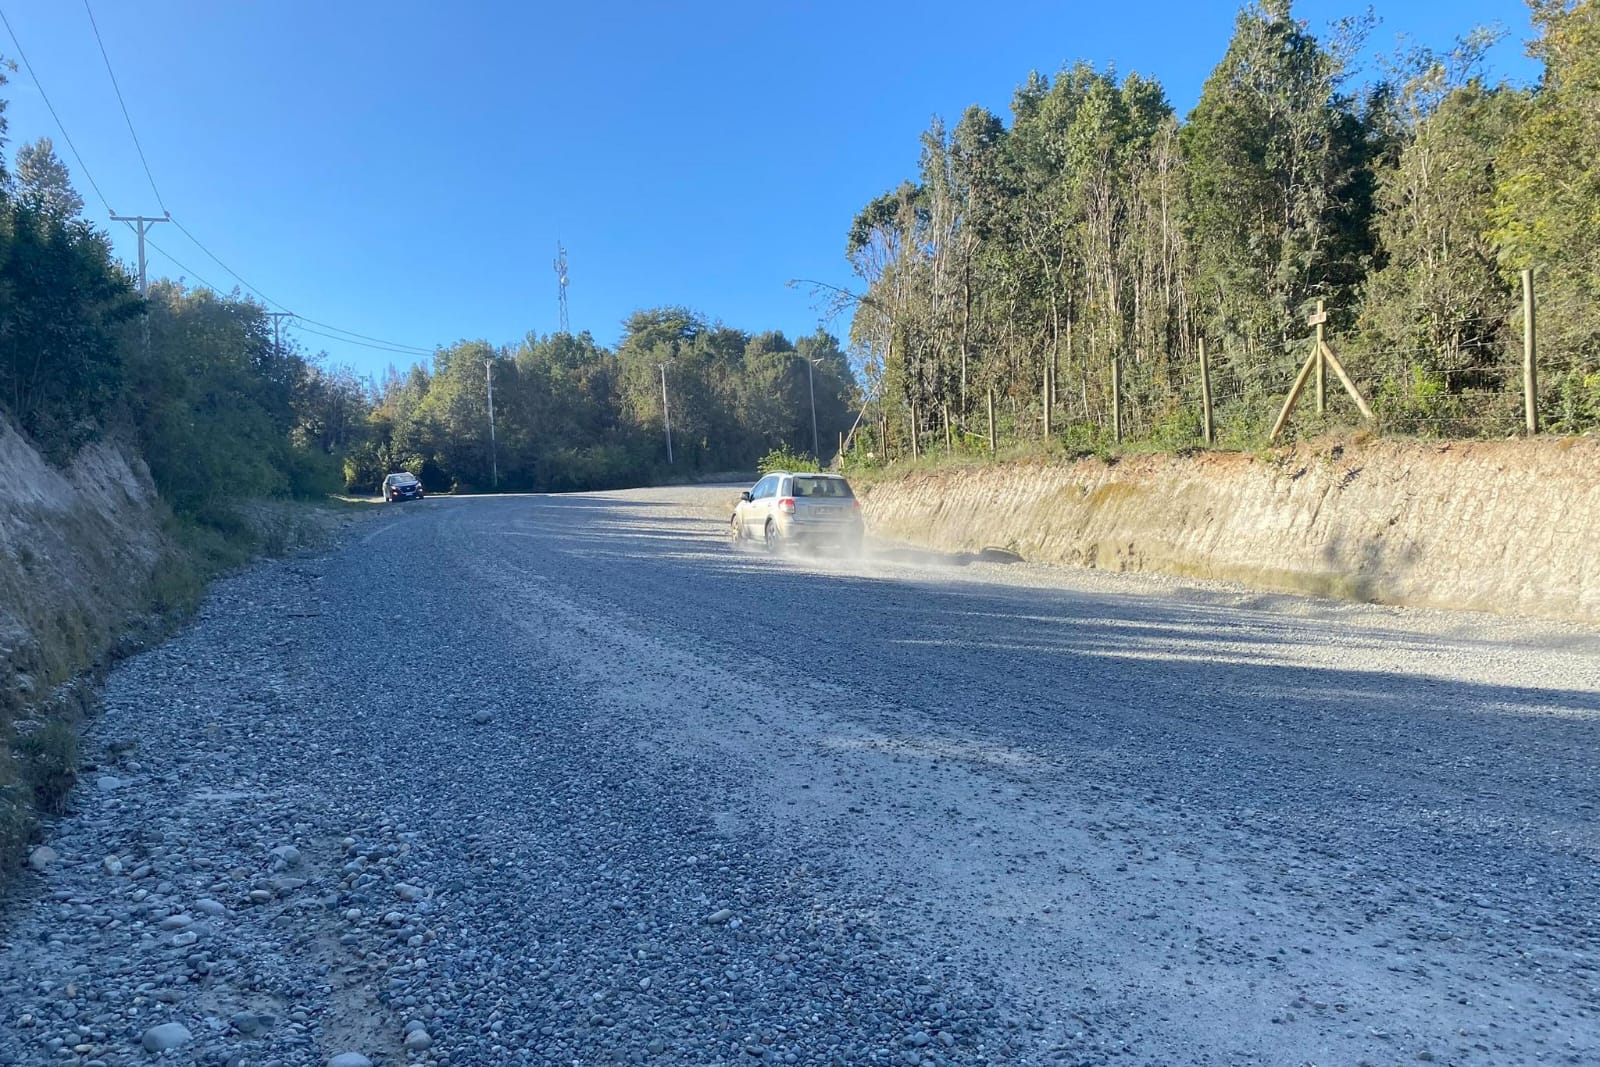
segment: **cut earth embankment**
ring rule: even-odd
[[[1571,438],[1529,441],[1304,443],[1263,455],[1218,453],[1008,463],[919,470],[872,480],[862,490],[864,512],[873,534],[944,552],[973,552],[990,545],[1010,548],[1032,562],[1229,581],[1257,588],[1411,606],[1466,609],[1600,623],[1600,441]]]

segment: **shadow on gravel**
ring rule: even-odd
[[[1482,654],[1478,642],[1387,627],[1319,627],[1304,614],[1275,610],[1273,599],[1246,604],[986,583],[981,571],[955,571],[941,554],[899,551],[855,561],[773,560],[760,550],[735,550],[714,520],[676,516],[665,522],[642,514],[632,501],[586,501],[584,521],[543,537],[496,538],[486,522],[482,548],[515,568],[528,552],[570,560],[547,566],[571,593],[596,601],[653,635],[681,633],[724,646],[737,661],[765,662],[779,649],[799,649],[828,666],[829,685],[850,695],[845,712],[870,718],[877,707],[913,710],[917,721],[1035,753],[1063,768],[1082,766],[1144,784],[1160,802],[1233,809],[1244,795],[1287,812],[1317,808],[1365,811],[1403,796],[1404,820],[1467,821],[1521,851],[1532,839],[1520,829],[1534,813],[1578,832],[1578,846],[1600,849],[1592,815],[1600,799],[1600,697],[1593,688],[1493,684],[1420,674],[1293,662],[1308,634],[1335,648],[1334,662],[1369,662],[1388,650],[1460,660]],[[1285,608],[1316,603],[1282,598]]]

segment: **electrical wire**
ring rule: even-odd
[[[178,219],[174,218],[173,223],[186,237],[248,291],[253,293],[263,301],[291,315],[297,321],[320,327],[333,333],[320,335],[330,339],[344,341],[348,339],[335,334],[345,334],[369,343],[361,347],[377,347],[381,349],[416,355],[431,355],[434,350],[363,334],[317,320],[298,315],[285,305],[269,297],[231,268],[185,227]],[[359,344],[354,339],[348,343]]]
[[[145,240],[148,245],[176,266],[187,275],[200,283],[220,296],[225,295],[225,291],[209,281],[178,260],[169,252],[147,236]]]
[[[135,147],[157,201],[163,212],[167,212],[166,208],[144,153],[119,86],[88,0],[84,0],[85,8],[108,73]]]
[[[253,285],[218,256],[185,226],[180,219],[171,218],[159,190],[117,80],[108,53],[94,17],[90,0],[84,0],[85,9],[126,124],[157,202],[180,232],[231,277],[235,279],[244,290],[254,295],[266,304],[300,318],[285,305],[269,296],[259,288]],[[311,319],[303,319],[304,322],[312,323],[336,334],[346,334],[386,349],[420,355],[431,355],[431,349],[374,337]],[[163,250],[163,255],[184,270],[189,270]],[[323,335],[335,340],[346,340],[339,336]],[[208,287],[221,293],[221,290],[207,282]],[[199,275],[191,271],[198,280]],[[20,56],[21,49],[19,44],[18,51]]]
[[[371,344],[338,336],[313,329],[301,324],[304,320],[295,315],[292,327],[302,332],[356,346],[408,356],[429,355],[433,354],[432,350],[423,351],[411,348],[400,348],[392,346],[379,344]]]
[[[78,165],[81,172],[109,214],[116,214],[87,167],[47,94],[2,9],[0,9],[0,23],[3,23],[12,41],[23,64]]]

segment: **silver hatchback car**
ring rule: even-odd
[[[859,503],[845,478],[835,474],[772,472],[742,494],[730,521],[735,544],[756,539],[773,551],[789,544],[840,549],[854,553],[860,550],[864,530]]]

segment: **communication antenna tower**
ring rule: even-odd
[[[559,316],[559,329],[562,334],[570,333],[567,296],[568,280],[567,251],[558,241],[558,253],[554,263],[554,269],[558,278]]]

